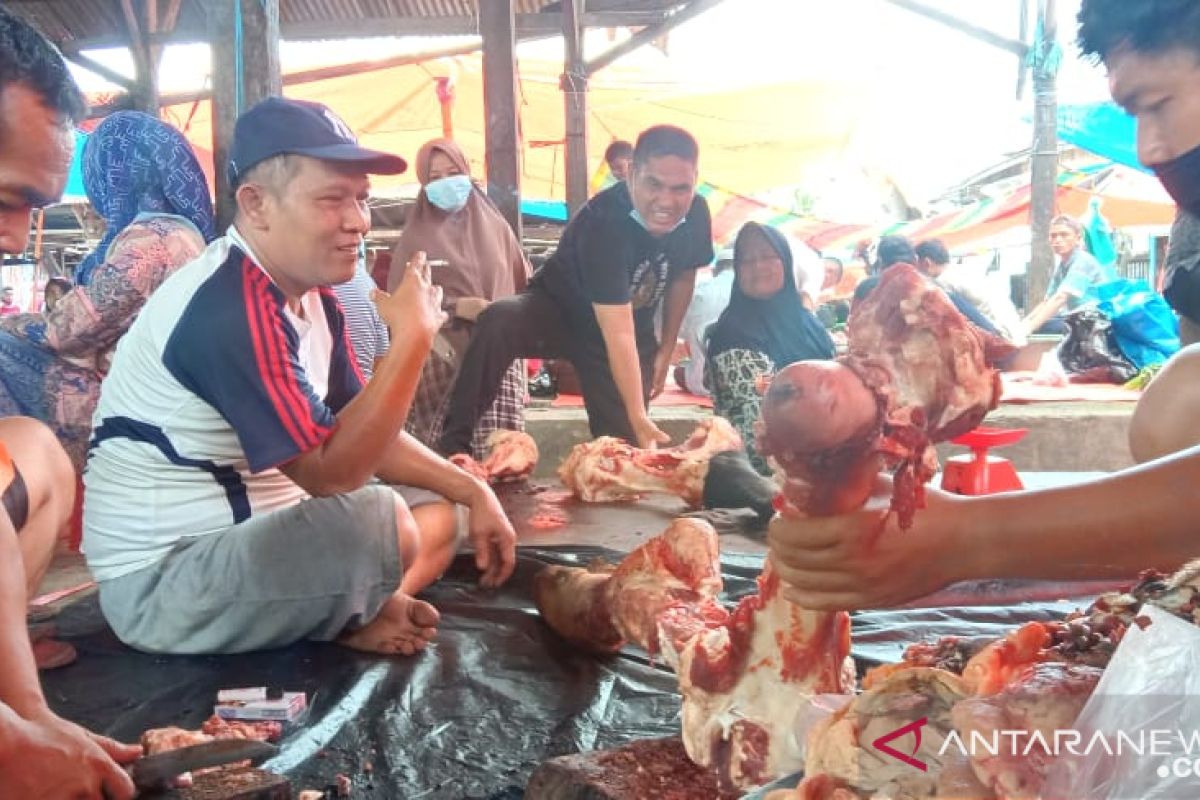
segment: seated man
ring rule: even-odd
[[[1070,330],[1061,317],[1079,306],[1088,290],[1098,284],[1117,279],[1117,275],[1113,267],[1100,264],[1082,245],[1083,227],[1077,220],[1064,214],[1052,219],[1049,234],[1051,248],[1059,260],[1048,285],[1045,299],[1026,316],[1023,323],[1026,334],[1066,334]]]
[[[147,652],[228,653],[283,646],[301,639],[331,640],[372,652],[410,654],[424,648],[439,618],[435,609],[411,596],[439,577],[457,548],[455,501],[465,506],[483,586],[505,581],[513,569],[515,534],[489,487],[443,460],[402,432],[423,362],[443,318],[440,289],[432,286],[422,253],[394,295],[376,294],[378,312],[391,331],[393,343],[365,387],[347,342],[343,314],[329,286],[352,278],[361,241],[369,228],[368,174],[395,174],[407,166],[399,157],[361,148],[345,124],[323,105],[269,97],[239,117],[231,146],[229,171],[238,209],[228,232],[156,290],[122,342],[102,389],[85,483],[84,546],[106,618],[122,641]],[[375,476],[400,488],[369,484]]]
[[[635,145],[631,176],[596,195],[569,220],[555,252],[520,293],[493,302],[480,314],[452,390],[438,448],[445,454],[470,453],[473,433],[480,415],[495,401],[502,378],[515,358],[567,358],[578,373],[592,436],[614,435],[646,449],[669,440],[647,414],[648,399],[663,390],[683,317],[692,298],[697,269],[713,260],[711,220],[706,201],[696,194],[698,149],[695,139],[682,129],[662,124],[643,131]],[[661,307],[661,332],[656,332],[656,315]]]

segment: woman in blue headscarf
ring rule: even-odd
[[[706,381],[713,394],[714,413],[729,420],[741,434],[748,454],[756,469],[767,475],[768,466],[755,447],[754,423],[759,417],[762,404],[757,382],[796,361],[833,358],[835,350],[831,337],[814,315],[805,308],[795,281],[792,251],[785,237],[776,229],[756,223],[746,223],[739,232],[734,245],[734,282],[728,307],[708,330]]]
[[[76,273],[76,285],[47,312],[0,317],[0,416],[21,415],[36,417],[52,427],[80,471],[84,463],[100,382],[107,371],[114,348],[151,293],[175,270],[200,254],[214,234],[214,216],[206,179],[186,138],[173,127],[141,112],[121,111],[105,119],[89,137],[82,156],[84,183],[90,202],[107,223],[106,232],[97,249],[81,263]]]

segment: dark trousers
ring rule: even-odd
[[[591,317],[575,319],[542,289],[533,287],[513,296],[494,301],[478,318],[452,390],[438,450],[444,454],[469,453],[473,432],[478,419],[494,401],[504,374],[515,359],[529,357],[570,360],[578,373],[592,436],[612,435],[635,442],[631,425],[609,366],[607,352],[599,327]],[[642,336],[637,340],[645,403],[648,399],[653,361],[657,346],[652,336]]]

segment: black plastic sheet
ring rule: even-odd
[[[674,675],[634,649],[603,660],[574,651],[543,624],[532,606],[532,577],[544,563],[586,563],[598,557],[618,561],[622,554],[591,548],[522,549],[514,579],[497,591],[480,590],[470,556],[460,556],[443,579],[423,595],[442,611],[437,641],[424,654],[409,658],[373,657],[330,644],[303,643],[279,650],[232,656],[156,656],[139,653],[121,645],[104,623],[95,597],[67,608],[58,619],[59,632],[81,651],[77,663],[41,676],[52,708],[67,718],[121,740],[136,741],[145,729],[172,725],[196,729],[211,713],[218,689],[262,685],[308,692],[309,711],[286,731],[279,755],[265,766],[292,779],[294,789],[322,789],[343,772],[354,781],[354,797],[403,798],[520,798],[530,773],[546,758],[578,751],[619,746],[638,739],[678,734],[680,704]],[[1000,636],[1022,622],[1069,610],[1074,605],[1058,603],[1003,608],[931,609],[855,614],[855,655],[861,666],[898,658],[906,644],[947,634]],[[762,556],[723,558],[728,600],[753,591]]]

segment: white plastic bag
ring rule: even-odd
[[[1033,376],[1032,381],[1033,385],[1048,386],[1066,386],[1069,381],[1065,370],[1058,356],[1058,348],[1054,348],[1043,353],[1040,359],[1038,367]]]
[[[1142,610],[1152,623],[1144,629],[1131,625],[1073,728],[1080,734],[1079,744],[1060,755],[1047,777],[1041,797],[1047,800],[1144,800],[1200,798],[1200,629],[1166,612],[1147,605]]]

